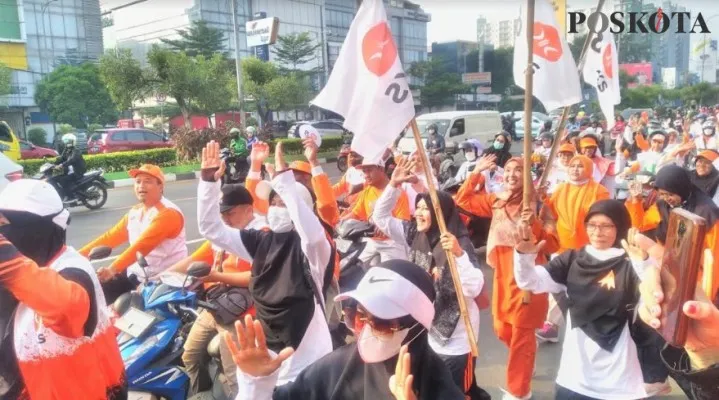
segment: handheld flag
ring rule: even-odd
[[[327,84],[311,103],[317,106],[342,115],[345,119],[343,126],[354,134],[351,148],[367,159],[375,159],[387,149],[415,115],[414,102],[407,79],[398,56],[398,50],[392,35],[382,0],[364,0],[361,5],[347,35]]]
[[[569,47],[560,31],[552,5],[548,0],[536,0],[533,30],[534,41],[532,46],[534,75],[533,84],[533,95],[542,102],[547,111],[577,103],[582,100],[581,88],[577,68]],[[527,39],[526,8],[522,6],[521,15],[522,26],[519,33],[515,38],[513,76],[516,85],[525,89],[525,72],[528,47]]]
[[[583,70],[583,75],[584,81],[596,89],[598,98],[602,112],[607,122],[607,129],[612,128],[615,122],[614,113],[614,107],[621,102],[619,77],[618,56],[613,34],[608,32],[598,33],[598,40],[594,40],[588,49]]]

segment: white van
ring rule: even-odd
[[[430,124],[436,124],[438,128],[438,133],[444,136],[447,149],[457,148],[459,144],[469,139],[478,139],[485,147],[492,142],[496,134],[503,131],[499,111],[448,111],[419,115],[416,119],[423,141],[426,145],[427,134],[426,129]],[[414,137],[411,128],[408,128],[398,145],[398,149],[403,153],[407,154],[413,152],[416,148]]]

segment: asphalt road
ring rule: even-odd
[[[81,208],[72,209],[72,220],[68,232],[68,241],[70,245],[79,248],[111,227],[137,202],[131,187],[110,190],[106,206],[102,210],[91,211]],[[500,387],[504,387],[507,355],[507,349],[496,337],[492,329],[492,318],[489,309],[481,312],[480,337],[479,346],[480,356],[477,364],[476,373],[478,384],[490,392],[493,398],[501,399]],[[196,223],[196,198],[197,180],[168,183],[165,189],[165,196],[180,207],[186,218],[186,235],[189,251],[194,251],[202,242]],[[541,344],[539,348],[537,359],[535,376],[533,380],[533,400],[549,400],[554,398],[554,384],[561,353],[561,344]],[[334,164],[323,166],[333,182],[338,180],[341,175]],[[682,399],[686,398],[674,384],[674,394],[657,399]],[[482,269],[485,274],[485,282],[492,283],[492,270],[486,266]],[[96,268],[107,264],[110,260],[102,260],[95,263]],[[118,254],[124,247],[113,253]]]

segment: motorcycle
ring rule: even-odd
[[[229,148],[223,148],[220,152],[220,158],[226,165],[225,173],[222,179],[223,184],[227,184],[244,183],[244,182],[249,171],[249,163],[245,162],[243,168],[238,168],[239,161],[239,157],[233,154]]]
[[[103,176],[104,172],[102,169],[87,171],[79,181],[75,182],[72,186],[65,188],[61,191],[55,175],[56,165],[49,163],[45,163],[40,167],[39,172],[32,178],[49,182],[59,193],[65,191],[67,198],[64,202],[65,207],[75,207],[83,205],[89,209],[94,210],[102,208],[107,200],[107,188],[110,186]]]
[[[123,294],[109,307],[113,316],[114,326],[119,330],[117,340],[125,367],[129,390],[129,399],[153,400],[159,398],[170,400],[183,400],[187,398],[189,389],[189,379],[182,365],[183,347],[190,329],[198,315],[197,308],[213,310],[215,306],[197,299],[195,289],[201,286],[200,278],[210,274],[211,267],[205,263],[195,262],[189,268],[186,275],[170,273],[161,275],[159,281],[151,281],[145,276],[146,280],[137,290]],[[212,359],[210,369],[215,371],[212,383],[212,398],[216,400],[228,400],[221,385],[224,379],[220,361],[218,337],[207,347]],[[100,259],[108,256],[110,252],[101,247],[90,252],[90,259]],[[148,265],[143,256],[138,253],[138,264],[144,272]]]

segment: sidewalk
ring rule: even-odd
[[[196,171],[191,172],[169,173],[165,173],[165,182],[170,182],[199,179],[200,175],[199,169]],[[134,183],[134,179],[130,178],[121,178],[123,179],[108,180],[107,183],[109,188],[116,188],[132,186]],[[330,157],[326,158],[319,158],[319,162],[323,164],[329,163],[333,163],[337,161],[337,157]],[[288,156],[288,161],[293,161],[291,156]],[[163,170],[170,169],[173,167],[168,168],[163,168]]]

